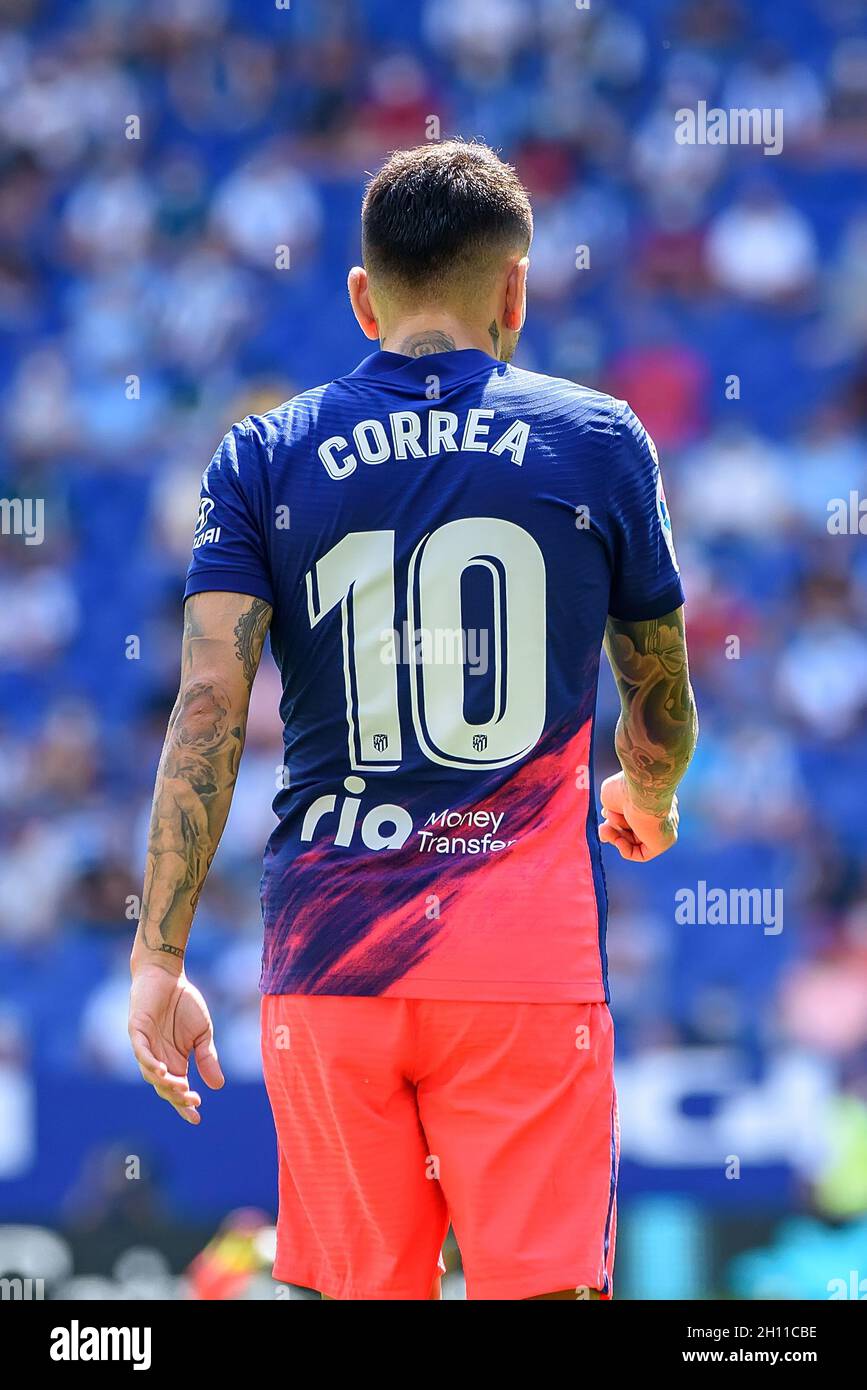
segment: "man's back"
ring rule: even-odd
[[[205,473],[187,588],[180,685],[157,774],[145,891],[131,963],[130,1037],[143,1077],[192,1125],[202,1100],[188,1085],[191,1052],[207,1085],[222,1084],[208,1008],[182,967],[193,913],[228,813],[256,670],[268,628],[284,683],[285,767],[263,878],[265,933],[261,1043],[265,1080],[278,1134],[280,1193],[274,1277],[340,1299],[438,1297],[440,1249],[450,1222],[460,1242],[468,1299],[611,1297],[619,1133],[604,958],[605,895],[599,839],[636,861],[666,852],[677,840],[677,789],[696,743],[680,588],[655,449],[629,407],[592,391],[509,367],[524,320],[532,208],[515,171],[487,147],[449,141],[394,153],[367,187],[362,208],[363,264],[348,272],[351,307],[364,336],[382,346],[352,374],[233,428]],[[605,818],[597,833],[591,769],[593,713],[602,634],[622,700],[615,745],[623,770],[599,789]]]
[[[672,611],[683,603],[654,448],[627,405],[568,382],[521,371],[472,349],[414,357],[376,352],[353,373],[233,428],[206,472],[187,594],[220,588],[249,594],[272,606],[271,641],[284,686],[285,786],[274,803],[281,821],[268,846],[263,887],[266,938],[262,986],[266,993],[388,994],[397,997],[592,1002],[607,998],[604,964],[605,899],[590,764],[597,672],[607,616],[643,621]]]

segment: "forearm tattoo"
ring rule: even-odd
[[[697,715],[689,678],[682,609],[660,618],[641,622],[625,622],[609,617],[606,633],[606,649],[619,691],[622,710],[615,736],[616,750],[636,806],[666,818],[675,791],[691,759],[697,736]]]
[[[227,816],[244,742],[249,694],[271,616],[271,606],[253,598],[234,626],[234,658],[242,664],[243,686],[235,675],[224,680],[194,674],[196,663],[192,647],[195,642],[218,644],[223,652],[233,650],[224,637],[209,637],[202,629],[194,597],[186,602],[181,690],[171,716],[156,780],[149,834],[140,932],[148,949],[182,958],[190,923]],[[208,662],[212,669],[220,663]]]

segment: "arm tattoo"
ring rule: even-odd
[[[239,618],[234,630],[236,655],[243,664],[244,676],[250,688],[255,676],[272,613],[271,605],[260,599],[254,599],[249,610]]]
[[[606,632],[606,649],[619,691],[622,709],[615,736],[616,750],[636,805],[649,812],[667,816],[675,790],[691,759],[697,736],[697,717],[689,677],[682,608],[661,618],[640,622],[625,622],[609,617]]]
[[[194,601],[188,601],[184,606],[183,639],[185,646],[190,639],[203,637],[203,630],[201,622],[197,614]]]
[[[456,350],[454,339],[448,335],[438,330],[430,330],[411,335],[403,340],[398,350],[402,354],[412,357],[418,357],[431,354]]]
[[[216,847],[215,820],[220,811],[225,818],[243,746],[244,724],[234,722],[230,696],[216,681],[194,680],[183,689],[173,712],[157,777],[149,834],[142,916],[146,944],[152,949],[175,955],[183,953],[170,939],[173,927],[184,927],[196,903]]]
[[[187,933],[229,809],[244,743],[249,695],[271,616],[271,606],[259,599],[243,599],[247,610],[237,617],[239,596],[225,595],[228,610],[208,631],[198,612],[196,595],[185,606],[181,688],[169,725],[157,775],[149,833],[140,935],[149,950],[182,958]],[[231,671],[234,635],[234,656],[242,663],[243,677]],[[225,672],[225,678],[209,674]]]

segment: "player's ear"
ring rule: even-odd
[[[354,266],[349,273],[347,284],[353,313],[363,332],[369,339],[378,339],[380,335],[370,298],[367,272],[363,267]]]
[[[526,315],[526,289],[529,258],[525,255],[513,265],[507,278],[503,320],[504,328],[517,333],[522,329]]]

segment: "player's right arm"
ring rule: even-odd
[[[189,1084],[189,1057],[194,1055],[200,1076],[213,1089],[223,1084],[206,1002],[184,974],[183,957],[197,902],[227,818],[244,743],[250,694],[272,613],[271,605],[252,595],[219,591],[195,593],[186,600],[180,688],[169,724],[155,784],[142,910],[131,957],[129,1036],[143,1078],[190,1123],[198,1124],[200,1096]]]
[[[600,839],[615,846],[623,857],[644,862],[664,852],[677,841],[678,811],[676,789],[686,771],[696,745],[698,726],[695,702],[689,678],[683,608],[646,621],[625,621],[609,616],[604,645],[620,695],[621,710],[614,741],[622,772],[605,780],[600,793],[605,818],[600,827]]]

